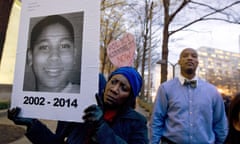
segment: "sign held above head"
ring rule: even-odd
[[[125,33],[123,37],[119,40],[114,40],[110,42],[107,48],[107,54],[110,60],[114,66],[118,67],[129,66],[133,66],[135,52],[136,46],[135,40],[134,36],[130,33]]]

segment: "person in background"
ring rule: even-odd
[[[231,97],[227,95],[223,94],[221,94],[224,102],[225,110],[227,116],[228,114],[229,109],[228,111],[229,107],[231,101]]]
[[[52,92],[60,92],[75,93],[79,93],[80,89],[80,85],[71,83],[69,79],[73,71],[74,64],[77,62],[75,61],[76,55],[76,49],[74,45],[74,32],[73,25],[65,18],[59,15],[51,15],[53,16],[48,16],[39,21],[32,29],[31,34],[30,47],[27,52],[27,60],[28,64],[32,69],[35,79],[36,83],[35,91]],[[26,87],[24,90],[28,90]],[[30,81],[25,81],[26,83]],[[25,75],[29,73],[25,73]]]
[[[231,100],[228,113],[229,128],[229,132],[227,138],[225,142],[225,144],[239,144],[240,142],[240,93],[237,93],[235,97]]]
[[[34,119],[26,118],[22,118],[18,117],[20,110],[19,108],[13,108],[8,111],[8,118],[16,124],[25,125],[27,126],[27,130],[26,134],[25,134],[30,141],[35,144],[61,144],[65,143],[72,144],[148,144],[148,134],[147,121],[145,117],[133,109],[135,106],[137,96],[141,89],[142,85],[142,78],[138,72],[134,68],[130,67],[120,67],[111,73],[104,89],[103,95],[97,95],[97,99],[98,105],[93,104],[85,109],[83,119],[84,123],[71,122],[67,122],[59,121],[57,127],[56,132],[52,133],[47,127],[38,120]]]
[[[180,57],[178,63],[180,66],[180,71],[181,75],[169,81],[162,83],[159,88],[157,94],[150,123],[151,123],[151,144],[159,144],[160,141],[163,144],[192,144],[190,143],[199,144],[222,144],[227,136],[228,131],[227,118],[225,112],[223,100],[220,94],[215,87],[211,84],[201,79],[196,76],[196,70],[198,66],[198,55],[196,51],[192,48],[186,48],[181,52]]]

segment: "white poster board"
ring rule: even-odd
[[[11,107],[17,106],[21,108],[20,116],[33,118],[57,120],[82,122],[83,109],[90,105],[96,103],[95,94],[98,90],[99,56],[100,19],[100,1],[96,0],[22,0],[22,7],[17,51],[13,89],[11,100]]]

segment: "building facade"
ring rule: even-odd
[[[198,76],[208,81],[213,84],[218,88],[221,93],[228,95],[233,95],[240,91],[240,53],[236,53],[217,49],[208,47],[199,47],[201,48],[197,49],[199,55],[199,59]]]

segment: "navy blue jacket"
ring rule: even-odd
[[[97,131],[96,129],[91,136],[87,135],[91,128],[87,124],[83,123],[77,123],[63,122],[59,121],[55,134],[50,131],[46,126],[37,120],[35,120],[33,125],[27,131],[26,135],[31,142],[35,144],[62,144],[66,143],[71,144],[84,144],[84,141],[90,137],[96,140],[96,144],[148,144],[148,136],[147,121],[145,117],[134,110],[130,108],[125,112],[117,116],[115,120],[109,125],[106,121]],[[92,141],[91,144],[95,144]]]

